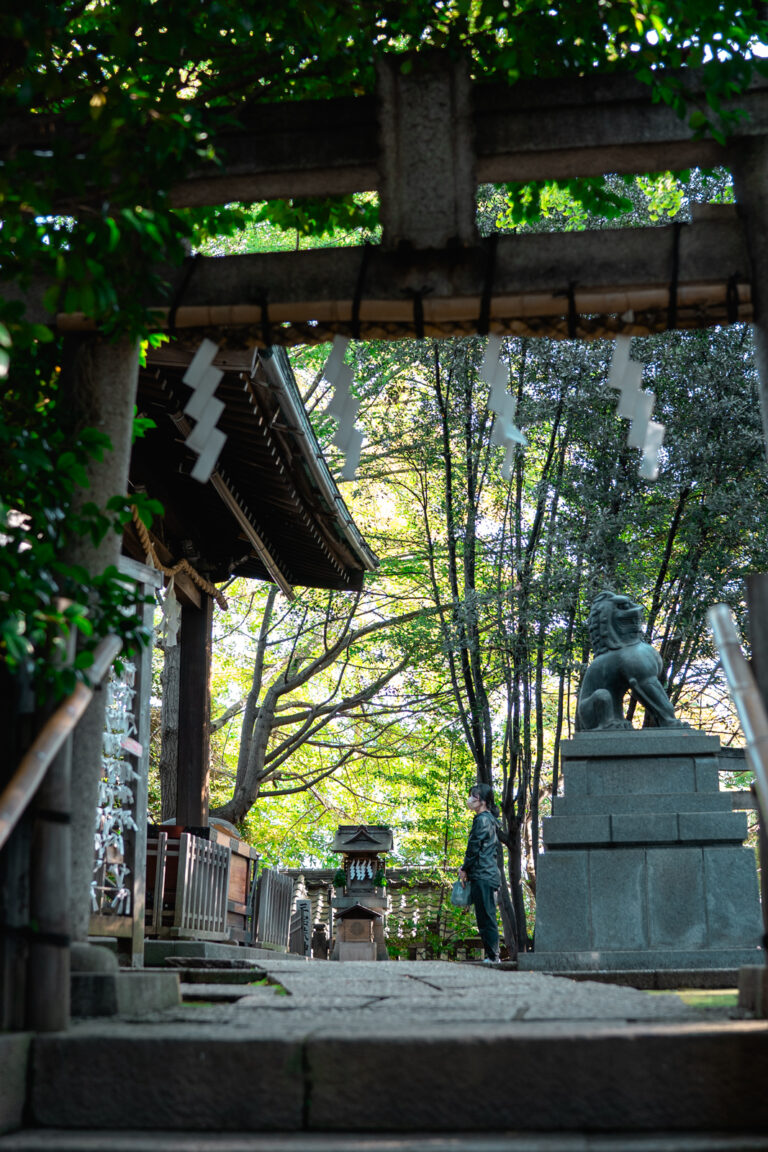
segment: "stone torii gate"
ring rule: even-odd
[[[637,334],[750,320],[754,325],[763,424],[768,437],[768,107],[768,81],[758,79],[733,105],[747,114],[725,147],[696,135],[668,106],[653,101],[651,88],[620,74],[501,86],[471,83],[467,65],[436,53],[415,55],[406,74],[400,56],[380,60],[376,97],[255,106],[238,114],[242,129],[214,140],[225,162],[189,175],[172,191],[174,205],[185,206],[378,190],[383,230],[381,246],[196,259],[172,274],[168,297],[147,300],[180,342],[194,344],[204,335],[242,347],[325,341],[338,332],[358,338],[402,338],[491,332],[564,338]],[[737,207],[718,209],[685,226],[478,238],[475,221],[477,183],[571,178],[612,172],[635,173],[723,164],[733,170]],[[137,361],[135,348],[88,337],[96,324],[84,314],[49,316],[38,302],[28,313],[64,333],[78,334],[63,366],[63,381],[78,409],[109,433],[116,451],[93,469],[93,487],[104,493],[125,490]],[[94,712],[77,732],[74,788],[87,800],[100,744],[101,721]],[[116,561],[114,540],[73,557],[95,572]],[[753,646],[757,655],[768,652],[768,613],[753,613]],[[706,99],[700,76],[689,73],[691,101]],[[75,925],[82,892],[76,888],[72,907]]]
[[[245,344],[321,342],[338,332],[359,337],[394,338],[484,332],[590,338],[752,320],[755,325],[762,395],[766,393],[766,209],[762,195],[768,163],[768,81],[758,80],[731,107],[746,114],[726,147],[699,137],[667,105],[653,102],[651,88],[622,74],[503,85],[470,83],[467,66],[436,53],[413,56],[413,68],[404,75],[399,55],[379,61],[377,96],[257,106],[240,116],[242,131],[218,138],[224,165],[193,173],[172,191],[172,201],[181,206],[378,190],[383,231],[381,246],[196,259],[173,276],[169,298],[148,300],[180,338],[207,333]],[[503,235],[480,242],[476,229],[476,188],[479,182],[521,181],[723,165],[733,170],[738,204],[704,207],[691,225],[554,234]],[[78,314],[55,317],[59,330],[87,330],[88,318]],[[700,76],[692,71],[687,84],[693,105],[706,99]]]

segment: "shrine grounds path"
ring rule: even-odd
[[[734,999],[711,993],[699,1008],[676,993],[650,993],[614,985],[447,962],[354,963],[306,962],[276,957],[248,970],[181,972],[185,1003],[159,1012],[76,1022],[68,1033],[36,1036],[32,1044],[26,1129],[0,1138],[0,1152],[92,1152],[103,1147],[113,1152],[445,1152],[718,1152],[768,1150],[768,1022],[739,1018]]]

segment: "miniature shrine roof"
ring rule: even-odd
[[[393,847],[393,835],[392,830],[389,826],[379,825],[359,825],[355,826],[339,826],[330,851],[341,852],[378,853],[391,851]]]
[[[336,920],[356,919],[357,920],[373,920],[382,918],[382,913],[362,905],[359,902],[344,910],[336,910],[334,916]]]
[[[353,521],[327,465],[304,408],[286,352],[281,347],[255,353],[221,348],[213,362],[224,374],[215,392],[225,407],[216,425],[227,437],[210,481],[201,484],[189,475],[197,458],[184,442],[193,425],[182,412],[193,391],[182,380],[196,348],[170,344],[149,352],[147,367],[141,371],[137,398],[138,414],[151,417],[157,426],[135,442],[130,467],[130,486],[164,503],[165,516],[152,525],[153,541],[163,564],[185,558],[207,579],[216,583],[234,575],[275,581],[286,591],[293,585],[340,589],[360,589],[366,571],[372,571],[378,562]],[[126,534],[124,549],[135,558],[144,560],[143,548],[131,529]]]

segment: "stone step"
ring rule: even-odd
[[[306,963],[308,958],[294,953],[285,952],[254,946],[240,946],[232,944],[211,942],[174,940],[146,939],[144,957],[146,967],[162,966],[167,957],[178,958],[206,958],[210,959],[259,962],[278,958],[282,961],[287,960],[299,963]]]
[[[593,845],[600,846],[624,846],[661,844],[668,845],[680,844],[685,846],[715,844],[722,842],[740,844],[747,838],[747,814],[742,811],[700,812],[671,811],[667,812],[631,812],[560,815],[543,818],[542,827],[544,848],[556,848]]]
[[[697,757],[716,756],[721,748],[719,738],[694,729],[642,729],[582,732],[560,742],[560,751],[563,761],[587,757],[606,758],[616,757],[693,756]]]
[[[729,813],[733,811],[733,792],[718,790],[719,791],[680,793],[610,793],[558,796],[553,799],[552,816],[557,817],[599,814],[679,813],[716,812]]]
[[[113,972],[73,972],[71,976],[71,1010],[74,1017],[91,1017],[125,1015],[157,1011],[177,1005],[180,1001],[179,975],[174,971],[150,971],[139,969],[125,969]]]
[[[171,1024],[83,1023],[68,1034],[38,1035],[32,1042],[26,1117],[31,1125],[57,1129],[182,1130],[203,1133],[380,1131],[454,1134],[491,1131],[640,1133],[664,1130],[683,1132],[759,1132],[768,1129],[768,1093],[764,1090],[768,1057],[768,1024],[758,1021],[624,1024],[563,1021],[429,1024],[409,1032],[410,1015],[406,1004],[363,1024],[359,1013],[312,1029],[292,1023],[290,1012],[264,1022],[259,1036],[247,1035],[234,1018],[228,1025]],[[113,1138],[106,1147],[118,1152]]]
[[[643,1135],[588,1135],[545,1132],[537,1134],[501,1133],[453,1135],[408,1134],[394,1138],[385,1134],[341,1133],[258,1134],[254,1133],[202,1134],[194,1132],[120,1132],[113,1129],[97,1130],[27,1129],[0,1139],[0,1152],[106,1152],[211,1152],[768,1152],[768,1134],[755,1133],[742,1135],[660,1132]]]

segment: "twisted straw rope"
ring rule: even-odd
[[[186,559],[182,559],[172,567],[166,567],[159,559],[150,538],[148,530],[140,518],[136,506],[132,505],[132,517],[144,551],[154,567],[165,575],[171,577],[180,572],[187,574],[198,587],[213,598],[222,610],[227,610],[228,602],[222,593],[212,584],[200,575],[189,563]]]

